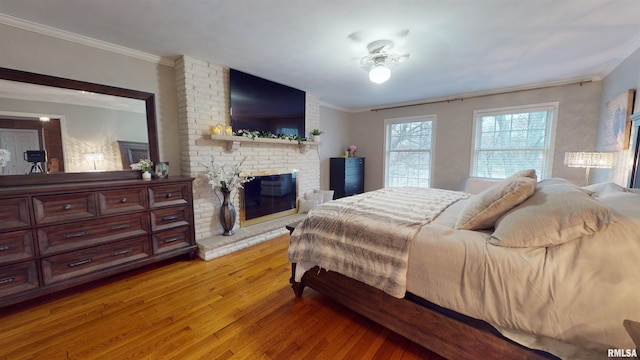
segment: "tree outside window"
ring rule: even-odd
[[[507,178],[517,171],[534,168],[540,178],[545,178],[550,167],[550,160],[552,124],[558,107],[556,103],[543,105],[533,105],[505,110],[495,110],[477,111],[475,115],[475,140],[471,176],[491,178]]]
[[[401,186],[420,187],[429,187],[431,175],[431,158],[434,116],[405,119],[391,119],[386,121],[386,146],[385,187],[397,187]]]

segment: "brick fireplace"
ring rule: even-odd
[[[207,260],[268,239],[273,230],[260,223],[244,227],[233,236],[220,236],[223,230],[218,220],[220,201],[208,184],[204,173],[205,169],[204,165],[214,161],[233,165],[246,157],[242,171],[256,173],[271,169],[297,169],[296,180],[299,195],[320,188],[320,161],[317,145],[302,147],[296,143],[285,140],[277,141],[243,141],[237,146],[229,146],[228,141],[210,138],[210,127],[219,124],[229,124],[228,68],[184,56],[176,61],[176,71],[178,119],[180,132],[181,168],[182,175],[196,178],[194,185],[194,211],[196,240],[201,248],[200,257]],[[306,129],[320,128],[319,119],[319,102],[316,95],[306,94]],[[240,210],[240,195],[234,192],[234,206]],[[233,229],[239,229],[240,218]]]

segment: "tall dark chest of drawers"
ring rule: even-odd
[[[364,172],[365,158],[355,157],[349,157],[345,158],[342,157],[338,158],[330,158],[330,189],[334,191],[334,199],[352,195],[364,192]]]
[[[53,185],[0,188],[0,307],[9,305],[176,256],[186,254],[194,259],[197,249],[193,224],[192,178],[172,178],[150,181],[137,180],[103,181]]]

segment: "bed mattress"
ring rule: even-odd
[[[436,304],[490,323],[505,336],[526,346],[546,351],[565,359],[589,359],[606,358],[608,348],[631,349],[635,346],[623,328],[623,319],[638,319],[640,315],[640,296],[636,290],[640,280],[640,264],[637,260],[640,253],[640,196],[629,193],[620,193],[598,199],[613,209],[614,221],[605,230],[556,246],[532,248],[510,248],[490,244],[491,231],[454,230],[458,215],[468,200],[461,200],[447,209],[431,223],[424,226],[411,243],[407,274],[407,291]]]

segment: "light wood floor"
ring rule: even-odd
[[[436,355],[337,304],[308,288],[301,299],[295,298],[289,285],[290,269],[286,254],[288,236],[283,236],[209,262],[178,260],[138,270],[40,300],[0,310],[0,359],[311,359],[442,359]]]

